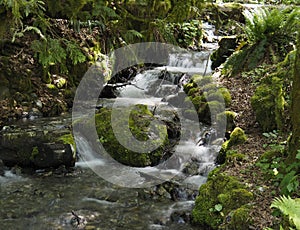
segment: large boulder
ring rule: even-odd
[[[96,130],[98,135],[98,139],[108,154],[117,161],[125,165],[137,167],[153,166],[158,164],[162,161],[170,156],[172,147],[176,142],[169,140],[175,138],[179,138],[178,126],[174,125],[171,120],[166,120],[163,114],[154,116],[150,111],[146,105],[139,104],[129,107],[118,107],[113,109],[107,108],[102,108],[95,114],[95,124],[93,119],[78,120],[75,124],[86,128],[82,130],[81,135],[88,137],[90,135],[86,130],[93,129],[96,125]]]
[[[246,229],[250,226],[249,218],[242,219],[242,217],[249,215],[250,208],[250,203],[253,198],[253,194],[245,189],[245,187],[235,178],[222,173],[218,167],[210,173],[208,177],[207,183],[206,183],[200,187],[198,195],[196,199],[195,206],[192,213],[193,221],[207,229],[217,229],[221,225],[228,225],[232,227],[238,221],[242,221],[234,228],[227,228],[230,229]]]
[[[69,129],[63,125],[47,126],[38,122],[33,125],[28,124],[26,128],[22,126],[13,125],[9,126],[4,126],[0,132],[0,160],[2,160],[5,165],[10,166],[18,165],[23,167],[44,168],[59,167],[57,166],[63,165],[70,167],[75,165],[75,155],[73,148],[70,144],[63,143],[64,141],[59,139],[59,137],[70,133]]]

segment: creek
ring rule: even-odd
[[[174,147],[174,153],[186,157],[185,161],[179,157],[167,165],[165,170],[153,172],[151,176],[156,173],[165,174],[166,182],[154,186],[141,188],[126,188],[111,183],[103,179],[92,170],[93,166],[100,166],[106,163],[98,159],[87,161],[79,160],[73,169],[69,170],[62,168],[53,171],[37,170],[32,173],[20,172],[17,167],[6,171],[0,178],[0,209],[1,229],[122,229],[200,229],[190,224],[191,212],[200,185],[205,183],[207,175],[215,166],[215,161],[220,145],[210,145],[200,146],[195,143],[207,132],[212,132],[211,127],[189,121],[190,132]],[[156,116],[163,117],[171,110],[181,110],[178,108],[170,107],[168,101],[183,90],[178,85],[181,80],[183,85],[192,74],[211,74],[209,55],[212,49],[216,49],[215,44],[209,44],[204,52],[188,52],[177,54],[170,54],[168,65],[159,67],[141,72],[136,75],[131,84],[118,90],[118,97],[114,99],[102,98],[98,103],[103,107],[124,107],[134,104],[146,104],[151,111],[155,111]],[[43,129],[53,128],[53,122],[56,127],[71,125],[71,118],[36,119],[23,125],[39,124]],[[78,142],[76,147],[87,155],[90,150],[86,142]],[[147,167],[140,171],[148,173],[153,168]],[[137,179],[142,183],[144,178],[140,174]]]

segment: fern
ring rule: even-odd
[[[67,44],[66,51],[68,55],[68,56],[72,61],[72,62],[75,66],[77,63],[81,63],[85,61],[86,61],[86,57],[82,52],[79,46],[76,42],[68,41],[66,39]]]
[[[128,43],[134,43],[135,41],[135,39],[142,39],[143,37],[143,35],[139,32],[135,30],[128,30],[123,37],[127,44]]]
[[[278,197],[280,198],[275,198],[272,203],[271,206],[271,208],[278,208],[284,215],[288,215],[289,218],[293,223],[296,227],[298,229],[300,229],[300,199],[292,199],[292,198],[288,196],[289,197],[283,196]]]
[[[65,49],[61,46],[60,41],[61,40],[49,38],[46,40],[40,40],[42,41],[37,40],[33,41],[31,47],[35,52],[35,57],[38,58],[40,64],[45,68],[49,67],[50,65],[54,65],[58,63],[60,63],[66,60],[66,56],[67,56]]]
[[[274,9],[270,11],[270,10],[266,8],[259,7],[251,10],[246,9],[243,13],[245,17],[246,23],[244,29],[246,35],[249,41],[254,43],[258,42],[263,39],[273,39],[277,40],[284,36],[290,37],[290,33],[293,33],[299,25],[300,12],[299,8],[291,10],[289,8],[285,10]]]
[[[14,36],[13,34],[12,42],[14,42],[16,38],[16,37],[20,37],[19,38],[23,36],[25,35],[23,34],[27,31],[33,31],[37,33],[40,37],[41,39],[45,39],[45,37],[39,28],[38,28],[34,26],[26,26],[25,29],[24,29],[21,31],[15,31]]]

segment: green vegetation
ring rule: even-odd
[[[203,227],[209,227],[213,229],[217,229],[223,223],[230,226],[234,226],[237,220],[240,221],[236,229],[245,229],[242,227],[246,226],[247,218],[244,217],[249,214],[249,208],[247,208],[247,204],[250,202],[253,197],[252,193],[246,190],[242,184],[234,178],[219,172],[220,171],[219,167],[210,173],[207,180],[206,184],[202,185],[199,190],[199,194],[196,200],[195,207],[192,214],[193,220]],[[226,219],[230,220],[226,224]]]
[[[142,167],[152,165],[157,165],[164,155],[165,154],[169,144],[166,130],[161,127],[160,125],[156,126],[157,131],[152,130],[151,137],[149,134],[150,122],[157,121],[145,105],[135,105],[130,112],[129,120],[124,116],[125,108],[113,110],[118,114],[120,118],[114,125],[117,127],[124,127],[124,125],[129,127],[128,134],[124,131],[122,135],[121,140],[116,138],[111,123],[111,110],[103,108],[95,117],[96,129],[99,136],[99,139],[105,149],[114,159],[123,164],[138,167]],[[148,146],[152,144],[156,145],[157,141],[163,140],[163,144],[151,152],[145,152],[141,153],[130,150],[124,147],[120,142],[126,142],[131,134],[138,140],[141,141],[141,145],[144,144]],[[159,136],[153,137],[153,136],[155,132]]]
[[[227,75],[234,76],[244,71],[249,71],[264,63],[269,64],[275,64],[283,60],[287,53],[293,49],[290,43],[291,40],[295,40],[295,32],[297,29],[297,25],[299,21],[299,8],[288,8],[281,10],[276,8],[271,10],[263,7],[259,7],[254,10],[245,10],[244,14],[246,22],[244,27],[245,37],[246,41],[240,43],[234,54],[229,57],[224,66],[223,73]]]
[[[152,41],[170,43],[188,49],[199,50],[202,40],[206,38],[202,28],[204,20],[214,22],[219,34],[238,35],[225,37],[219,42],[220,48],[211,57],[216,67],[223,63],[221,80],[227,77],[235,78],[253,86],[251,105],[262,133],[264,152],[256,163],[253,156],[257,153],[240,152],[238,145],[249,143],[243,129],[235,126],[235,120],[240,119],[243,114],[225,110],[232,105],[231,93],[225,88],[216,84],[211,76],[194,75],[189,83],[183,86],[188,100],[193,103],[194,108],[185,108],[184,115],[188,119],[198,114],[199,121],[212,125],[212,114],[216,115],[216,122],[224,125],[231,137],[223,144],[217,159],[217,164],[224,164],[210,173],[206,184],[201,186],[192,215],[194,223],[206,228],[219,229],[246,229],[251,225],[255,225],[249,217],[255,208],[251,203],[257,192],[253,186],[251,191],[236,178],[228,175],[223,171],[239,165],[248,164],[262,175],[259,182],[274,188],[271,194],[275,198],[271,206],[280,210],[286,217],[274,212],[278,220],[272,227],[285,229],[299,227],[300,122],[299,118],[300,84],[300,37],[299,28],[300,14],[299,7],[292,6],[278,7],[258,7],[249,11],[235,1],[220,7],[207,1],[181,0],[129,0],[112,1],[98,0],[67,0],[61,1],[43,0],[0,0],[0,68],[0,98],[7,100],[2,108],[9,110],[7,120],[14,111],[19,119],[38,104],[41,112],[45,116],[57,115],[68,110],[71,106],[76,87],[89,66],[99,61],[106,82],[110,79],[114,63],[110,63],[106,55],[115,49],[132,43]],[[166,137],[167,131],[159,125],[155,126],[157,133],[149,133],[151,121],[159,121],[146,106],[138,105],[130,112],[129,119],[122,117],[116,122],[117,126],[127,124],[129,128],[122,141],[127,142],[125,136],[132,135],[142,143],[157,144],[155,136],[163,139],[163,144],[155,151],[140,153],[129,150],[121,145],[114,134],[111,124],[111,109],[102,108],[95,116],[96,127],[100,142],[114,159],[126,165],[141,167],[156,165],[169,154],[170,143]],[[17,156],[26,166],[42,152],[35,146],[19,151]],[[71,133],[57,138],[60,143],[75,145]],[[267,3],[300,4],[295,0],[283,0],[281,1],[257,1]],[[15,141],[11,145],[23,145],[31,136],[24,136],[19,143]],[[124,114],[124,109],[119,108],[115,111],[120,114]],[[298,35],[298,44],[295,42]]]
[[[300,229],[300,199],[293,199],[288,196],[289,197],[283,196],[278,197],[280,198],[275,198],[273,202],[272,203],[271,208],[276,208],[280,210],[283,214],[288,216],[289,220],[291,225],[296,227],[296,229]]]

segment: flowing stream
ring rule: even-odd
[[[162,184],[148,188],[125,188],[107,182],[92,171],[83,160],[78,162],[72,171],[68,171],[63,168],[50,172],[39,170],[33,173],[20,173],[17,168],[5,172],[0,178],[0,209],[1,229],[76,229],[75,226],[80,229],[183,229],[200,229],[190,224],[190,215],[199,186],[205,182],[207,174],[214,166],[214,161],[219,147],[218,145],[198,146],[197,142],[206,132],[211,131],[209,127],[197,124],[194,130],[195,125],[191,120],[190,133],[174,149],[175,153],[192,160],[184,161],[179,157],[175,162],[170,162],[167,168],[172,168],[172,163],[180,166],[175,170],[165,170],[158,173],[174,174],[172,179]],[[210,51],[202,52],[189,52],[177,54],[170,54],[168,66],[159,67],[139,73],[133,80],[133,84],[119,90],[119,97],[115,99],[102,99],[99,103],[105,107],[120,106],[128,106],[132,104],[146,104],[151,110],[155,110],[157,116],[164,116],[165,112],[173,109],[168,104],[168,99],[182,91],[178,85],[185,83],[192,74],[211,74],[209,55]],[[71,120],[58,118],[57,125],[70,125]],[[80,142],[78,148],[90,151],[84,142]],[[47,119],[39,120],[46,128],[48,124]],[[104,163],[96,160],[88,163],[99,165]]]

